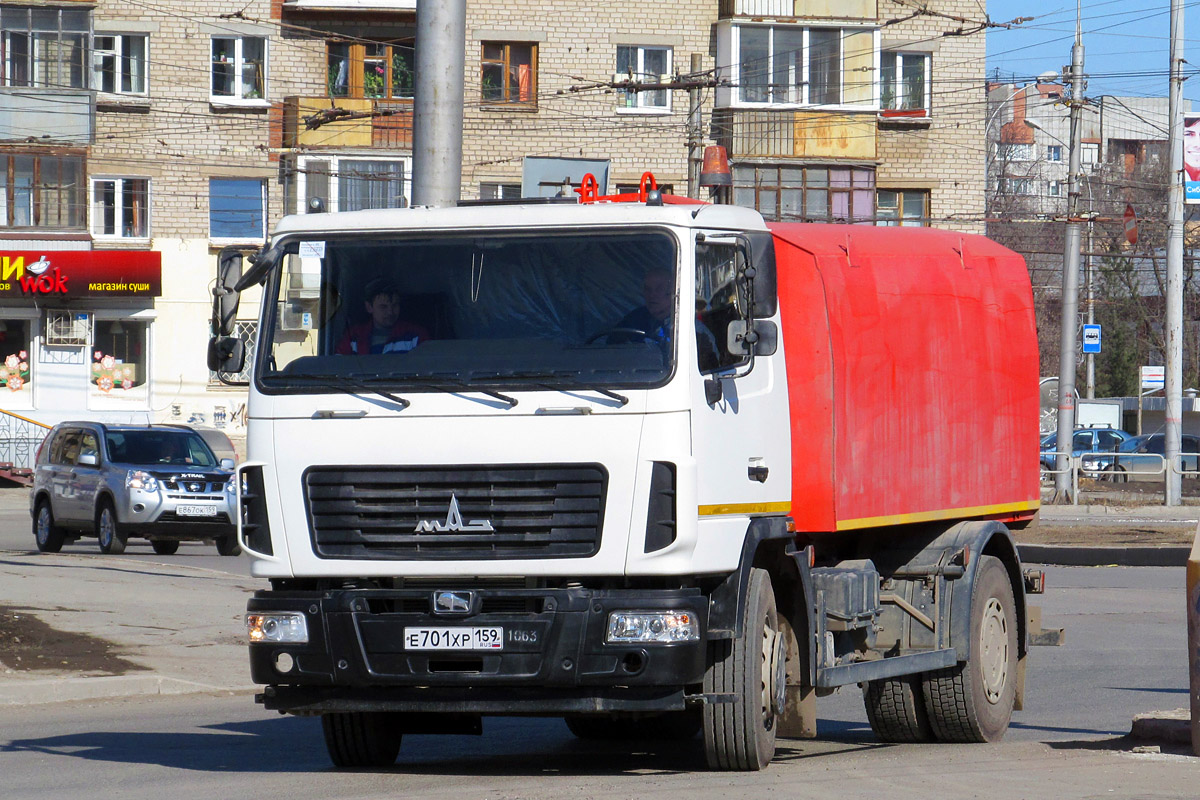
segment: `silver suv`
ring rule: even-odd
[[[218,459],[203,438],[192,429],[177,425],[109,425],[91,422],[62,422],[53,428],[37,452],[30,501],[34,533],[39,551],[58,552],[65,542],[96,535],[102,553],[122,553],[130,536],[147,538],[158,554],[175,554],[182,539],[213,540],[221,556],[240,554],[233,515],[236,503],[232,478],[233,459]]]

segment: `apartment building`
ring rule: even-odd
[[[0,2],[0,159],[0,260],[0,406],[48,422],[71,416],[212,424],[238,434],[246,395],[219,382],[205,367],[210,292],[221,247],[260,245],[279,216],[319,206],[329,211],[404,206],[411,194],[416,0],[203,0],[184,6],[155,0]],[[651,171],[662,188],[681,194],[688,190],[689,144],[726,146],[733,175],[733,189],[719,199],[755,207],[770,219],[942,226],[981,231],[984,206],[984,38],[977,30],[950,36],[983,12],[974,0],[945,0],[920,8],[888,0],[682,0],[669,4],[510,1],[467,6],[462,191],[466,200],[554,195],[594,174],[604,192],[629,190]],[[287,293],[280,324],[302,326],[308,287],[302,274]],[[257,334],[253,292],[243,304],[239,329],[252,343]],[[699,105],[700,126],[691,125],[691,103]]]

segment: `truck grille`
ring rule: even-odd
[[[483,558],[505,559],[592,556],[599,550],[607,476],[601,465],[537,465],[459,468],[438,467],[310,468],[303,477],[314,552],[323,558],[452,559]]]

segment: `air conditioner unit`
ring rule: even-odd
[[[45,341],[46,345],[55,346],[87,347],[91,338],[91,315],[86,313],[63,310],[65,311],[48,311],[46,319]]]
[[[313,329],[312,314],[302,304],[285,302],[280,304],[278,319],[280,329],[286,331],[309,330]]]
[[[291,300],[306,299],[317,299],[320,295],[320,281],[321,277],[319,273],[297,272],[290,272],[288,276],[287,298]]]

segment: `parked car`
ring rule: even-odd
[[[1131,438],[1125,431],[1105,426],[1101,427],[1077,428],[1072,435],[1072,455],[1078,457],[1086,453],[1105,452],[1113,452],[1124,442]],[[1042,468],[1050,470],[1056,469],[1057,433],[1053,432],[1042,438],[1040,447]]]
[[[176,553],[181,540],[213,540],[220,555],[236,555],[241,551],[236,537],[233,459],[219,459],[199,433],[180,425],[111,425],[92,422],[67,422],[56,425],[43,441],[36,456],[30,500],[34,534],[39,551],[58,552],[65,542],[95,535],[102,553],[122,553],[130,536],[148,539],[157,554]]]
[[[1120,482],[1131,480],[1164,480],[1165,435],[1161,432],[1132,437],[1123,442],[1115,453],[1090,456],[1084,459],[1082,466],[1089,471],[1088,475],[1104,480]],[[1180,463],[1183,471],[1196,471],[1200,466],[1200,437],[1184,434],[1181,438]]]

